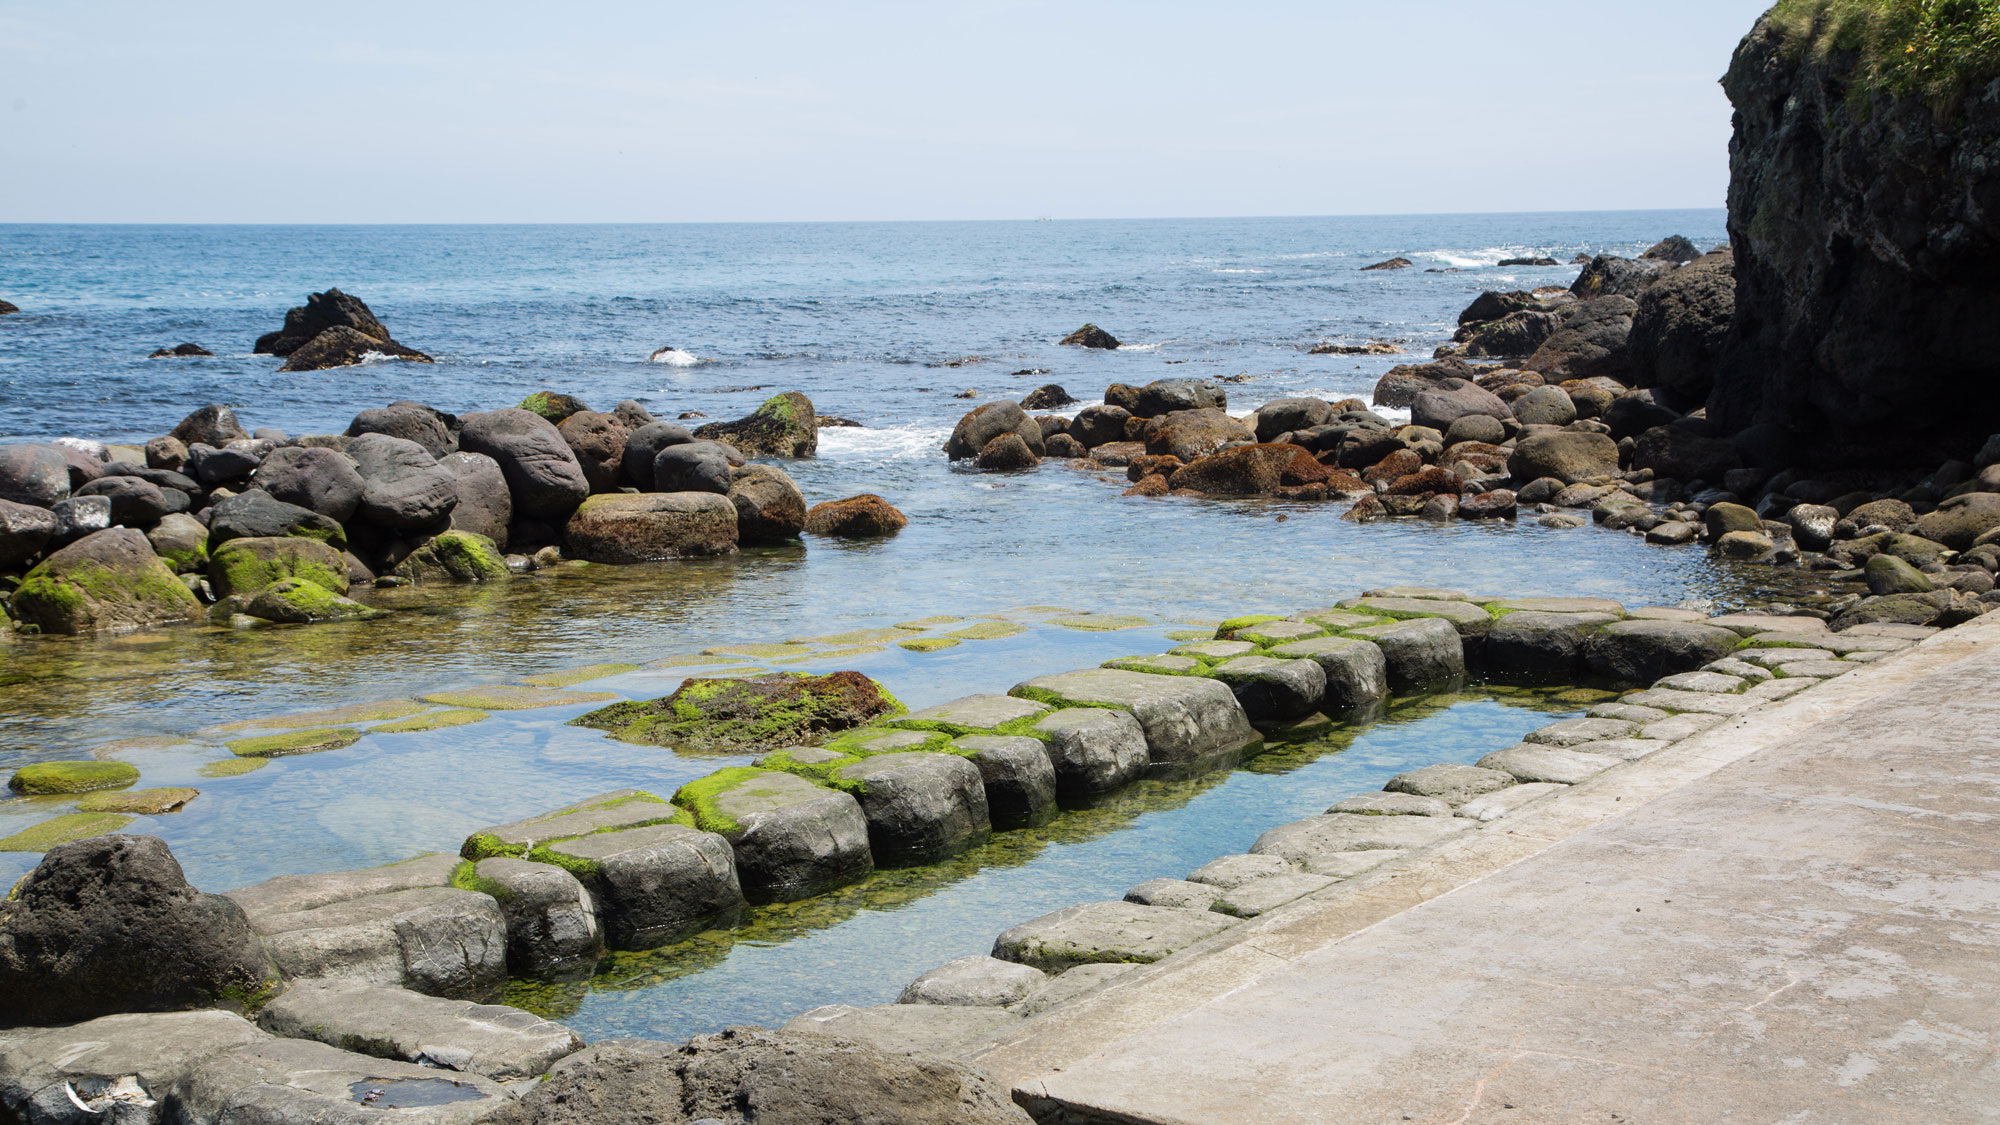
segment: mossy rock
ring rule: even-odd
[[[808,655],[813,651],[810,646],[790,643],[742,643],[713,647],[703,650],[703,655],[716,656],[738,656],[759,659],[778,658]]]
[[[672,796],[672,803],[689,811],[695,828],[733,838],[742,832],[742,827],[723,807],[733,794],[754,799],[764,793],[781,798],[793,795],[798,784],[797,775],[783,771],[752,767],[729,767],[684,785]]]
[[[573,415],[590,409],[585,403],[572,396],[550,391],[538,391],[529,395],[520,402],[518,408],[540,415],[554,424],[558,424]]]
[[[392,573],[415,584],[464,583],[492,581],[510,576],[504,558],[492,539],[470,531],[450,530],[439,534],[412,552],[394,567]]]
[[[957,732],[920,727],[911,729],[870,727],[843,733],[828,741],[821,749],[858,759],[891,753],[916,752],[953,752],[952,740]]]
[[[705,424],[694,431],[695,437],[726,442],[750,456],[766,455],[787,458],[810,458],[816,455],[818,426],[814,406],[805,395],[797,392],[785,392],[767,399],[750,415],[737,421]]]
[[[793,664],[834,660],[842,660],[884,652],[886,646],[878,645],[865,646],[838,649],[768,661],[773,664]]]
[[[862,629],[816,637],[788,639],[787,644],[799,645],[810,644],[844,647],[861,646],[877,646],[895,643],[910,636],[910,630],[896,628]]]
[[[1165,633],[1165,639],[1180,642],[1192,642],[1213,639],[1215,630],[1211,627],[1196,629],[1181,629],[1171,630]]]
[[[234,538],[214,548],[208,563],[208,577],[218,600],[239,594],[252,595],[287,577],[302,579],[332,593],[343,596],[351,588],[346,563],[339,551],[317,540],[295,536]]]
[[[911,630],[923,630],[963,622],[965,618],[947,615],[938,615],[896,624],[896,628]]]
[[[585,682],[639,670],[640,665],[625,663],[601,663],[565,670],[521,677],[524,682],[538,687],[551,688],[562,688]]]
[[[703,654],[674,654],[648,663],[645,667],[659,669],[723,666],[748,663],[739,657],[728,656],[716,657]]]
[[[132,823],[133,817],[118,814],[77,812],[62,815],[0,839],[0,852],[45,852],[59,845],[119,831]]]
[[[1049,605],[1027,605],[1002,610],[985,616],[1008,619],[1029,619],[1038,620],[1053,616],[1071,616],[1082,615],[1088,611],[1073,608]]]
[[[26,574],[10,599],[13,617],[43,633],[72,635],[125,630],[170,623],[200,621],[205,612],[199,600],[165,562],[158,558],[145,536],[132,528],[112,527],[87,536],[54,552]]]
[[[518,686],[494,685],[429,693],[421,697],[424,701],[448,707],[493,711],[523,710],[601,702],[617,699],[616,692],[569,692]]]
[[[1103,668],[1162,675],[1200,676],[1206,674],[1206,665],[1201,661],[1189,656],[1174,654],[1161,654],[1118,658],[1102,663]]]
[[[461,858],[474,861],[501,856],[515,856],[543,862],[559,862],[545,856],[548,844],[590,835],[664,823],[692,824],[692,815],[651,793],[637,790],[620,790],[590,798],[522,820],[486,828],[467,837],[460,850]]]
[[[11,790],[26,795],[76,794],[129,787],[139,779],[140,771],[129,763],[98,760],[36,762],[18,769],[8,783]]]
[[[833,774],[838,770],[861,761],[862,757],[814,747],[790,747],[773,752],[758,760],[758,768],[790,773],[821,784],[830,784]]]
[[[321,752],[343,748],[355,744],[365,732],[352,728],[331,728],[291,732],[229,741],[224,744],[234,755],[246,758],[267,758]]]
[[[381,616],[384,612],[342,596],[314,582],[299,578],[285,578],[277,581],[257,592],[244,609],[248,616],[280,624],[307,624],[346,619]]]
[[[899,642],[898,647],[914,652],[925,653],[939,651],[957,646],[963,642],[951,637],[924,637]]]
[[[253,772],[266,766],[270,760],[266,758],[230,758],[206,763],[198,771],[203,778],[219,779],[240,776]]]
[[[422,732],[468,725],[486,720],[490,715],[483,710],[461,708],[431,711],[371,728],[370,734]]]
[[[605,730],[620,741],[672,747],[681,751],[739,753],[818,743],[825,738],[876,719],[904,713],[905,708],[877,682],[858,672],[840,671],[822,675],[774,673],[742,678],[690,678],[672,695],[659,699],[618,703],[573,719],[570,725]]]
[[[1133,615],[1099,614],[1086,614],[1051,618],[1045,623],[1064,628],[1081,631],[1106,632],[1145,627],[1155,623],[1149,618]]]
[[[1016,623],[1004,621],[986,621],[953,631],[947,635],[952,638],[963,640],[983,640],[1002,639],[1018,635],[1026,631],[1025,627]]]
[[[78,801],[76,807],[79,812],[143,815],[158,815],[178,810],[199,795],[199,790],[189,787],[170,787],[116,792],[99,792],[88,794]]]
[[[206,727],[196,732],[198,737],[220,739],[233,735],[262,730],[274,731],[322,728],[356,723],[400,719],[427,711],[424,705],[409,700],[391,700],[363,703],[260,719],[241,720]]]
[[[1282,615],[1272,614],[1252,614],[1226,619],[1217,625],[1212,635],[1212,639],[1224,640],[1233,639],[1237,630],[1283,619]]]

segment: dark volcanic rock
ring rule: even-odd
[[[1026,410],[1054,409],[1078,401],[1058,384],[1047,384],[1032,391],[1020,400],[1020,405]]]
[[[199,357],[212,357],[214,353],[196,344],[190,343],[183,343],[172,347],[162,347],[149,354],[148,358]]]
[[[68,462],[59,446],[49,443],[0,444],[0,499],[47,508],[68,497],[71,491],[71,477]]]
[[[785,392],[766,400],[753,414],[735,421],[703,425],[694,431],[694,436],[728,443],[747,456],[770,456],[794,459],[808,458],[816,455],[818,429],[814,407],[806,396],[797,392]]]
[[[355,517],[376,526],[397,530],[431,527],[444,522],[457,502],[456,478],[417,443],[380,433],[357,436],[349,445],[347,453],[364,485]]]
[[[262,991],[274,973],[241,908],[226,897],[201,893],[189,885],[164,841],[151,836],[105,835],[52,848],[0,911],[0,997],[0,1025],[70,1023],[114,1012],[175,1010],[230,1004],[239,1007]]]
[[[347,455],[330,449],[302,447],[288,447],[273,451],[253,476],[253,483],[277,500],[311,510],[344,524],[353,517],[366,486],[354,463]]]
[[[400,401],[383,408],[371,408],[356,415],[345,432],[350,438],[369,433],[380,433],[415,442],[424,448],[432,457],[441,459],[456,448],[455,427],[457,419],[420,403]]]
[[[632,430],[628,435],[622,459],[622,475],[624,480],[644,491],[654,491],[653,466],[659,451],[670,446],[690,443],[695,440],[691,432],[684,427],[671,422],[653,421]]]
[[[905,527],[908,521],[904,514],[880,496],[873,494],[862,494],[853,497],[820,503],[809,509],[803,529],[806,533],[833,538],[865,538],[891,535]]]
[[[1018,434],[1034,456],[1039,456],[1045,451],[1041,425],[1024,412],[1018,403],[1008,400],[999,400],[976,408],[960,419],[946,445],[947,456],[953,460],[975,459],[991,441],[1005,433]]]
[[[1651,261],[1661,261],[1676,265],[1692,261],[1701,256],[1701,253],[1692,241],[1680,235],[1672,235],[1656,244],[1640,255],[1640,260]]]
[[[1571,287],[1571,292],[1585,301],[1613,295],[1635,298],[1667,268],[1665,262],[1627,259],[1609,255],[1599,255],[1588,264]]]
[[[1222,409],[1227,407],[1226,393],[1213,381],[1189,378],[1159,379],[1140,388],[1131,412],[1138,417],[1150,418],[1184,410],[1209,409]]]
[[[615,491],[621,477],[622,461],[629,434],[628,428],[614,416],[583,409],[565,418],[556,426],[582,469],[593,493]]]
[[[76,496],[105,496],[111,500],[111,522],[115,525],[147,529],[157,523],[170,510],[165,496],[157,485],[137,477],[125,476],[106,476],[90,482],[77,491]]]
[[[1087,323],[1059,341],[1059,345],[1108,350],[1120,348],[1120,342],[1109,333],[1092,323]]]
[[[1362,271],[1396,270],[1410,268],[1415,264],[1411,260],[1401,257],[1395,257],[1384,261],[1362,267]]]
[[[209,404],[193,412],[176,425],[170,435],[188,446],[198,443],[206,444],[219,448],[227,446],[231,441],[245,439],[251,436],[241,425],[230,407],[217,404]]]
[[[1643,291],[1637,302],[1628,342],[1628,360],[1636,386],[1652,388],[1664,404],[1689,411],[1702,406],[1710,393],[1735,306],[1734,257],[1725,250],[1698,259],[1673,271]]]
[[[351,328],[378,340],[390,340],[390,333],[363,301],[334,288],[322,293],[309,294],[306,305],[292,308],[287,312],[283,329],[258,338],[253,350],[257,354],[288,356],[327,329],[338,327]]]
[[[1816,464],[1936,464],[1941,456],[1974,451],[2000,416],[2000,382],[1991,377],[2000,331],[1993,263],[2000,254],[2000,181],[1991,168],[2000,137],[2000,87],[1983,79],[1970,85],[1959,104],[1936,107],[1921,94],[1891,94],[1867,73],[1864,53],[1810,39],[1797,23],[1765,17],[1740,44],[1722,84],[1735,108],[1728,228],[1736,257],[1736,311],[1708,411],[1724,434],[1761,422],[1774,422],[1805,438],[1804,452]]]
[[[1621,379],[1629,374],[1628,343],[1637,302],[1626,296],[1617,294],[1587,299],[1565,312],[1559,326],[1522,366],[1552,380],[1604,376]]]
[[[0,570],[10,569],[25,563],[41,551],[58,532],[58,520],[54,514],[43,508],[0,499]]]
[[[375,338],[351,327],[337,326],[325,330],[291,351],[279,370],[285,372],[313,371],[360,364],[377,357],[426,363],[434,362],[430,356],[390,340]]]
[[[344,527],[330,517],[301,506],[284,502],[262,490],[253,489],[217,502],[209,509],[210,547],[214,548],[232,539],[296,536],[320,540],[336,547],[345,546]]]
[[[589,493],[589,484],[576,458],[555,426],[539,415],[516,407],[467,415],[461,420],[460,447],[464,451],[483,454],[496,460],[507,478],[517,516],[560,519],[569,516]]]
[[[1373,390],[1372,401],[1375,406],[1409,407],[1419,393],[1449,379],[1474,380],[1479,372],[1462,359],[1448,358],[1431,363],[1418,365],[1399,365],[1390,369],[1378,382]]]
[[[1513,415],[1510,407],[1495,395],[1461,379],[1447,379],[1416,395],[1411,404],[1412,421],[1414,425],[1430,427],[1441,432],[1448,430],[1455,420],[1466,415],[1481,414],[1503,419],[1511,419]]]
[[[503,550],[508,546],[508,532],[513,514],[511,494],[500,466],[491,458],[478,453],[454,452],[441,459],[438,464],[452,474],[457,501],[450,514],[450,528],[485,536]]]

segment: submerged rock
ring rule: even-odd
[[[569,556],[599,563],[630,563],[725,554],[735,551],[738,539],[737,508],[729,498],[710,492],[675,492],[671,493],[611,494],[589,497],[568,520],[563,534]]]
[[[807,511],[803,529],[807,534],[836,538],[866,538],[893,535],[908,524],[907,516],[876,494],[862,494],[840,500],[821,502]]]
[[[434,362],[430,356],[393,341],[370,336],[354,328],[337,326],[323,331],[295,349],[278,369],[282,372],[306,372],[361,364],[373,359],[390,359],[429,363]]]
[[[685,751],[746,752],[817,743],[826,736],[857,727],[879,717],[901,714],[905,708],[876,682],[858,672],[842,671],[822,675],[774,673],[751,677],[688,680],[670,696],[653,700],[615,703],[572,720],[570,725],[606,730],[621,741],[673,747]]]
[[[1076,346],[1104,350],[1113,350],[1121,346],[1119,341],[1113,336],[1093,323],[1086,323],[1082,327],[1066,336],[1058,342],[1060,346]]]

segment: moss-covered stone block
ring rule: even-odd
[[[877,682],[855,671],[842,671],[819,675],[781,672],[742,678],[691,678],[670,696],[655,700],[623,702],[582,715],[570,724],[604,730],[622,741],[664,746],[691,752],[751,752],[793,745],[814,745],[829,736],[879,718],[901,714],[907,709]]]
[[[269,763],[269,758],[230,758],[206,763],[198,771],[203,778],[219,779],[240,776],[261,769]]]
[[[424,732],[473,724],[483,721],[490,717],[488,712],[475,709],[462,708],[431,711],[371,728],[371,734]]]
[[[1018,635],[1026,631],[1024,626],[1013,622],[1001,621],[987,621],[955,630],[946,635],[950,637],[963,640],[983,640],[1002,639]]]
[[[523,710],[603,702],[617,698],[617,693],[562,691],[523,686],[493,685],[433,692],[420,697],[426,702],[449,707],[490,711]]]
[[[77,802],[76,811],[90,813],[112,813],[138,815],[159,815],[179,810],[199,794],[199,790],[188,787],[171,787],[115,792],[95,792],[86,795]]]
[[[267,758],[321,752],[347,747],[358,741],[365,732],[352,728],[332,728],[328,729],[298,731],[234,740],[224,743],[231,753],[243,758]]]
[[[639,670],[639,665],[627,663],[601,663],[570,669],[521,677],[525,683],[543,688],[565,688],[581,683]]]
[[[335,594],[345,595],[350,587],[347,566],[339,551],[322,542],[297,536],[235,538],[215,547],[208,562],[208,577],[218,600],[239,594],[253,595],[284,578],[302,579]]]
[[[9,789],[25,795],[51,795],[74,794],[128,787],[139,779],[140,771],[129,763],[99,760],[37,762],[20,768],[9,781]]]
[[[1248,628],[1268,622],[1283,620],[1282,615],[1272,614],[1251,614],[1227,619],[1217,625],[1213,634],[1214,639],[1221,640],[1234,639],[1236,632],[1240,629]]]
[[[492,539],[470,531],[450,530],[439,534],[404,558],[393,570],[393,574],[417,584],[491,582],[506,577],[510,574],[503,556]]]
[[[240,720],[206,727],[196,732],[198,737],[217,740],[255,731],[299,730],[341,726],[357,723],[399,719],[418,714],[428,709],[423,705],[409,700],[391,700],[362,703],[266,718]]]
[[[957,646],[963,642],[955,638],[947,637],[924,637],[898,642],[898,648],[920,653],[927,653],[940,651]]]
[[[1103,614],[1089,614],[1054,617],[1047,620],[1046,624],[1077,631],[1098,632],[1119,631],[1128,629],[1145,627],[1155,623],[1149,618],[1135,615]]]

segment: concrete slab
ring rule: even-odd
[[[2000,620],[1976,621],[1801,695],[1717,726],[1384,869],[1307,897],[1045,1013],[969,1053],[1043,1120],[1126,1122],[1993,1121],[2000,1100],[2000,707]],[[1429,818],[1348,818],[1422,824]]]
[[[1082,964],[1105,962],[1151,963],[1236,924],[1236,920],[1213,912],[1150,906],[1120,901],[1099,901],[1059,910],[1006,930],[996,941],[992,955],[1055,973]]]

